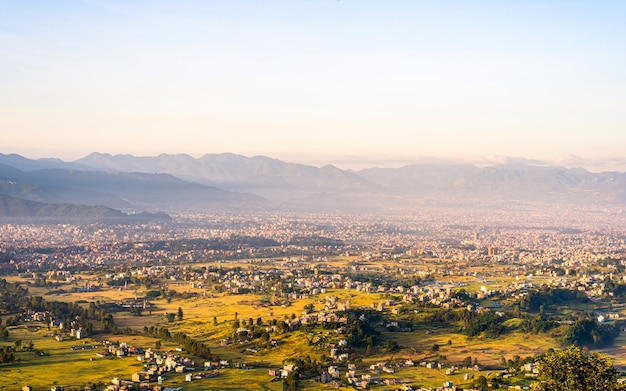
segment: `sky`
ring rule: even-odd
[[[53,157],[71,161],[95,151],[114,154],[155,155],[162,153],[185,153],[198,157],[208,153],[230,152],[246,155],[265,155],[290,161],[341,166],[398,165],[424,157],[495,160],[507,155],[596,168],[626,166],[626,1],[514,1],[322,0],[256,1],[116,1],[98,0],[72,1],[0,0],[0,153],[18,153],[30,158]]]

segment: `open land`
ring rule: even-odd
[[[518,227],[515,222],[463,225],[413,218],[361,219],[315,216],[294,218],[269,216],[243,220],[180,216],[184,224],[102,227],[95,226],[7,224],[0,226],[2,241],[3,306],[0,313],[6,336],[0,339],[0,347],[13,354],[0,367],[0,389],[14,390],[28,385],[34,389],[141,389],[171,387],[187,390],[238,389],[279,390],[291,386],[303,388],[434,389],[472,388],[481,375],[488,379],[491,389],[531,385],[537,375],[535,365],[545,353],[575,343],[609,355],[618,369],[626,369],[626,338],[621,331],[625,317],[626,291],[624,281],[626,237],[622,227],[599,230],[584,222],[580,226]],[[594,338],[571,330],[589,320]]]

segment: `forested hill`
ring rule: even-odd
[[[161,213],[156,214],[144,213],[130,215],[108,207],[102,206],[80,205],[58,203],[60,204],[42,203],[18,198],[0,194],[0,219],[19,219],[26,218],[49,219],[65,219],[95,221],[127,221],[129,222],[139,220],[151,221],[168,220],[172,219],[167,214]]]

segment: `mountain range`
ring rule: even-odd
[[[183,154],[142,157],[94,153],[70,163],[57,159],[28,159],[19,155],[0,155],[0,194],[37,202],[100,205],[130,211],[146,210],[155,211],[257,210],[278,209],[315,211],[338,210],[377,210],[388,207],[410,207],[425,202],[443,205],[461,202],[466,204],[479,203],[528,202],[547,204],[598,205],[626,206],[626,174],[621,172],[593,173],[583,169],[540,165],[517,161],[485,167],[451,162],[422,163],[396,168],[371,168],[358,171],[343,170],[331,165],[320,167],[291,163],[263,156],[248,157],[232,154],[208,154],[198,158]]]
[[[249,191],[263,193],[273,190],[289,190],[339,192],[365,192],[384,189],[354,173],[342,170],[332,165],[326,165],[320,168],[308,165],[290,163],[263,156],[247,157],[228,153],[220,154],[207,154],[197,159],[185,154],[170,155],[164,154],[152,157],[137,157],[130,155],[116,155],[94,153],[75,161],[74,165],[100,170],[110,170],[120,172],[166,173],[191,181],[235,191]]]

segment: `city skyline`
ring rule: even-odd
[[[626,115],[621,107],[626,100],[626,29],[622,22],[626,9],[620,2],[489,2],[354,2],[345,0],[321,2],[134,2],[96,1],[48,3],[44,2],[7,2],[0,5],[0,125],[3,129],[2,153],[18,153],[30,158],[52,157],[73,160],[94,152],[147,155],[186,153],[198,157],[204,154],[230,152],[248,156],[262,155],[309,164],[332,164],[347,168],[404,165],[426,156],[495,163],[505,155],[597,170],[625,169]]]

